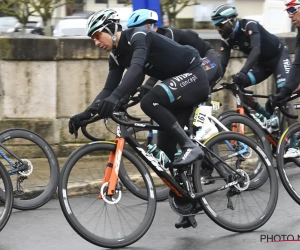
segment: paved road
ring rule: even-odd
[[[177,219],[177,215],[173,213],[167,202],[163,202],[158,204],[156,217],[150,229],[141,240],[126,248],[137,250],[152,250],[163,249],[167,250],[198,249],[220,249],[225,250],[238,249],[249,250],[256,249],[299,249],[300,247],[300,242],[290,242],[270,243],[260,242],[261,235],[292,235],[296,240],[300,234],[300,207],[290,198],[280,184],[280,190],[278,206],[270,220],[261,228],[254,232],[242,234],[234,233],[225,230],[221,228],[208,219],[207,215],[200,215],[197,217],[198,225],[197,229],[175,229],[174,223]],[[1,231],[0,250],[51,250],[55,249],[62,250],[89,250],[102,249],[87,242],[77,235],[69,225],[61,212],[58,200],[54,199],[43,207],[34,211],[14,211],[6,227]]]

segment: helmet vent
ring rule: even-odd
[[[137,16],[136,17],[134,20],[135,23],[139,18],[139,15]]]

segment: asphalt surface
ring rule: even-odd
[[[289,196],[280,183],[279,200],[275,212],[269,221],[259,229],[253,232],[241,234],[227,231],[215,224],[204,214],[197,216],[198,228],[180,229],[175,229],[174,224],[179,217],[170,209],[168,202],[162,202],[158,203],[156,216],[150,229],[139,241],[125,249],[145,250],[164,249],[168,250],[197,249],[220,249],[224,250],[241,249],[293,249],[300,249],[300,241],[276,242],[267,242],[266,237],[275,237],[283,239],[285,238],[297,240],[300,235],[300,207]],[[65,250],[85,250],[102,249],[86,241],[76,234],[67,222],[61,210],[57,199],[53,199],[43,207],[39,209],[31,211],[20,211],[14,210],[8,223],[1,233],[0,250],[48,250],[52,249]]]

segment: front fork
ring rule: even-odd
[[[117,144],[115,152],[111,152],[109,158],[108,162],[106,166],[105,174],[103,179],[102,186],[104,183],[108,183],[108,187],[107,194],[108,196],[112,196],[116,194],[116,189],[120,167],[124,145],[125,140],[123,139],[125,138],[116,138],[115,143]],[[102,199],[102,195],[100,193],[99,195],[99,199]]]

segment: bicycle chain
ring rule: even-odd
[[[204,210],[203,211],[203,207],[200,203],[201,209],[201,210],[196,213],[190,213],[184,214],[179,212],[177,208],[176,210],[175,206],[178,206],[177,204],[175,205],[173,202],[173,198],[176,196],[172,197],[171,192],[173,191],[170,191],[168,198],[168,200],[169,204],[172,209],[177,215],[186,216],[192,216],[206,214]],[[228,210],[228,208],[225,208],[221,209],[213,210],[215,213],[224,211]],[[193,209],[195,209],[194,207]]]

